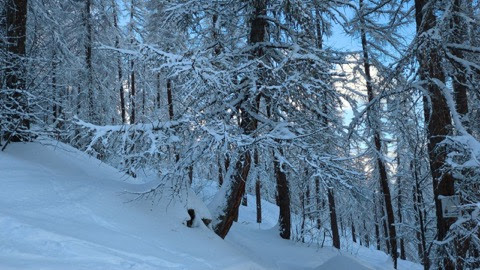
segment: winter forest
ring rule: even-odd
[[[92,176],[101,164],[117,171],[121,184],[111,197],[119,197],[115,210],[144,204],[164,215],[172,200],[186,201],[178,212],[182,218],[176,226],[190,235],[200,226],[217,240],[204,239],[203,248],[208,248],[208,241],[227,241],[232,230],[241,223],[243,207],[251,207],[256,233],[265,219],[265,208],[275,208],[275,236],[296,246],[347,251],[351,245],[388,254],[389,267],[374,269],[397,269],[400,261],[411,261],[420,269],[480,269],[480,2],[476,0],[55,0],[0,0],[0,183],[5,191],[0,196],[0,239],[16,232],[13,220],[21,220],[20,215],[6,208],[19,206],[11,192],[28,192],[34,184],[21,186],[15,175],[20,172],[33,179],[41,170],[14,169],[24,162],[20,157],[34,159],[26,150],[43,145],[61,145],[94,163]],[[0,243],[0,258],[13,258],[13,248]],[[80,191],[72,187],[60,193],[71,198]],[[200,195],[205,189],[212,194],[207,200]],[[25,264],[4,269],[29,269]],[[64,177],[61,183],[67,185],[70,177]]]

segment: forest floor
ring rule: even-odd
[[[188,218],[186,208],[193,206],[201,210],[204,205],[199,198],[192,193],[188,195],[188,202],[184,203],[165,198],[155,198],[132,200],[138,197],[133,192],[145,190],[149,184],[128,177],[111,167],[69,146],[51,140],[42,143],[10,144],[0,156],[0,269],[113,269],[288,269],[347,270],[354,269],[392,269],[392,263],[385,253],[351,244],[348,250],[339,251],[329,247],[320,248],[282,239],[277,235],[276,222],[279,208],[263,200],[263,223],[259,225],[255,221],[256,215],[253,197],[249,197],[250,206],[241,208],[239,222],[234,224],[226,240],[220,239],[208,228],[200,224],[192,229],[183,225]],[[399,269],[421,269],[420,265],[400,260]]]

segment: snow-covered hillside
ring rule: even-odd
[[[264,222],[260,228],[255,222],[255,210],[253,205],[241,209],[239,222],[234,225],[226,240],[221,239],[203,225],[190,229],[183,224],[188,218],[185,204],[164,199],[152,204],[151,200],[131,200],[135,197],[129,191],[140,191],[144,184],[117,171],[113,168],[66,145],[52,141],[40,143],[11,144],[0,156],[0,269],[302,269],[391,269],[391,263],[384,253],[361,248],[354,255],[328,248],[319,249],[280,239],[275,228],[277,207],[264,201]],[[421,269],[418,265],[400,261],[400,269]],[[191,194],[188,200],[201,210],[203,202]]]

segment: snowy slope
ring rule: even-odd
[[[152,206],[145,201],[126,203],[131,198],[122,191],[131,189],[133,184],[128,184],[124,175],[119,173],[112,168],[67,146],[63,145],[56,149],[36,143],[10,145],[5,153],[0,153],[0,247],[0,269],[212,269],[228,268],[233,269],[259,269],[247,257],[238,255],[236,250],[205,228],[189,229],[181,223],[188,217],[182,204],[171,205],[168,211],[161,205]]]
[[[240,222],[234,225],[226,240],[222,240],[206,227],[188,228],[182,224],[188,217],[185,204],[162,200],[154,204],[146,200],[130,201],[135,197],[127,191],[142,190],[143,184],[120,173],[111,167],[66,145],[51,141],[40,143],[12,144],[0,155],[0,269],[203,269],[390,269],[387,256],[377,261],[378,256],[353,257],[330,248],[318,250],[280,239],[274,227],[278,211],[275,206],[264,202],[264,222],[261,229],[254,222],[254,207],[241,208]],[[190,195],[189,202],[200,208],[205,207],[195,196]]]

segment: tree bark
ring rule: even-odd
[[[365,218],[363,221],[364,236],[364,240],[365,246],[369,248],[370,246],[370,241],[369,232],[368,234]]]
[[[159,109],[161,108],[161,86],[160,73],[157,73],[157,79],[156,77],[157,85],[156,102],[156,108]]]
[[[452,82],[453,86],[456,108],[457,111],[462,118],[463,121],[468,123],[465,118],[468,112],[468,99],[467,95],[468,85],[466,68],[459,63],[455,62],[454,67],[455,67],[455,71]],[[464,0],[453,0],[453,8],[452,12],[453,20],[453,42],[457,44],[463,44],[467,38],[467,33],[468,27],[465,23],[461,15],[462,9],[466,5],[463,5]],[[464,53],[459,49],[454,48],[451,50],[453,55],[460,59],[464,59]]]
[[[133,60],[131,60],[130,63],[130,99],[131,105],[130,124],[135,124],[136,122],[136,91],[135,70],[135,64]],[[129,34],[131,35],[130,40],[132,46],[133,46],[135,42],[134,33],[134,27],[133,29],[135,14],[134,1],[132,0],[130,4],[130,23]]]
[[[329,205],[330,219],[332,235],[333,246],[338,249],[340,249],[340,240],[337,221],[336,210],[335,204],[334,193],[332,188],[328,188],[328,189],[327,193]]]
[[[169,120],[172,121],[175,119],[174,111],[173,98],[172,87],[172,83],[171,79],[167,79],[167,94],[168,112]],[[175,156],[175,160],[177,163],[180,159],[180,156],[176,151],[175,147],[173,147],[173,151]]]
[[[261,194],[261,184],[260,179],[257,178],[256,185],[255,184],[256,196],[256,219],[257,223],[261,223],[262,221],[262,213]]]
[[[320,216],[321,206],[320,187],[319,177],[315,177],[315,207],[316,225],[318,230],[322,229],[321,228],[321,221]]]
[[[94,123],[98,123],[97,115],[95,114],[94,87],[92,55],[93,40],[92,31],[92,21],[91,8],[92,4],[91,0],[85,0],[84,22],[86,30],[85,53],[85,60],[87,76],[87,92],[88,108],[88,112],[89,120]]]
[[[357,242],[356,237],[355,225],[354,222],[353,217],[351,217],[351,230],[352,240],[355,244]]]
[[[218,169],[218,184],[220,188],[222,186],[224,181],[223,178],[223,173],[221,161],[219,156],[217,163]]]
[[[57,82],[56,69],[57,71],[55,55],[56,56],[55,50],[53,53],[52,60],[52,76],[51,80],[52,94],[52,109],[53,123],[56,123],[58,119],[59,109],[57,105],[58,102],[60,102],[58,98]]]
[[[437,222],[437,240],[441,241],[445,239],[450,226],[456,220],[453,218],[445,218],[442,213],[441,202],[438,196],[451,196],[455,194],[454,183],[454,179],[450,173],[441,171],[446,160],[447,154],[442,148],[440,144],[451,132],[451,118],[449,109],[445,98],[442,91],[439,87],[433,80],[445,82],[445,76],[442,67],[442,59],[438,52],[438,48],[429,44],[423,44],[422,50],[417,53],[420,66],[420,77],[423,81],[427,81],[424,87],[430,100],[424,97],[424,111],[425,121],[427,125],[428,149],[430,168],[432,176],[434,200],[435,201]],[[427,0],[415,0],[417,36],[419,36],[435,27],[436,23],[436,19],[431,2]],[[444,269],[449,270],[454,269],[454,262],[447,256],[443,254],[443,265]],[[423,43],[432,41],[422,40]]]
[[[290,198],[290,193],[288,183],[284,169],[284,165],[279,162],[277,155],[274,158],[274,168],[276,177],[277,185],[277,191],[279,203],[280,212],[279,213],[279,224],[280,236],[284,239],[290,239],[291,233]],[[280,149],[278,154],[283,154]]]
[[[255,149],[254,156],[254,162],[255,168],[257,171],[255,186],[256,204],[256,219],[257,223],[261,223],[262,221],[262,213],[261,194],[261,182],[259,170],[260,169],[259,164],[259,158],[258,149]]]
[[[382,222],[383,228],[384,237],[385,241],[386,251],[387,254],[391,254],[391,248],[389,239],[389,234],[387,222],[386,215],[385,216],[384,201],[383,203],[381,198],[380,201],[382,202],[382,206],[380,207],[381,211]]]
[[[132,60],[130,64],[131,65],[130,86],[130,91],[131,89],[130,96],[131,107],[130,120],[130,124],[135,124],[136,122],[136,86],[134,66],[134,61]]]
[[[401,225],[403,221],[402,212],[402,177],[398,176],[397,179],[397,210],[398,220]],[[402,235],[400,238],[399,236],[400,248],[400,259],[405,260],[406,260],[405,248],[404,239]],[[397,168],[400,168],[400,157],[397,157]],[[399,153],[398,150],[397,148],[397,153]]]
[[[125,98],[123,84],[122,63],[121,56],[119,53],[117,61],[118,77],[119,88],[120,106],[122,124],[126,124],[127,123],[126,116],[126,111]],[[115,49],[119,49],[120,44],[119,37],[119,32],[120,30],[118,26],[118,19],[117,6],[115,0],[112,0],[113,16],[113,21],[114,27],[117,32],[115,36]]]
[[[236,162],[234,175],[232,176],[231,183],[232,187],[227,197],[226,205],[224,207],[222,214],[216,218],[220,221],[212,227],[217,235],[218,235],[222,238],[225,238],[229,231],[233,223],[235,218],[238,213],[238,210],[242,200],[245,187],[246,180],[248,176],[250,168],[251,162],[251,157],[249,151],[245,151],[240,157],[238,161]]]

